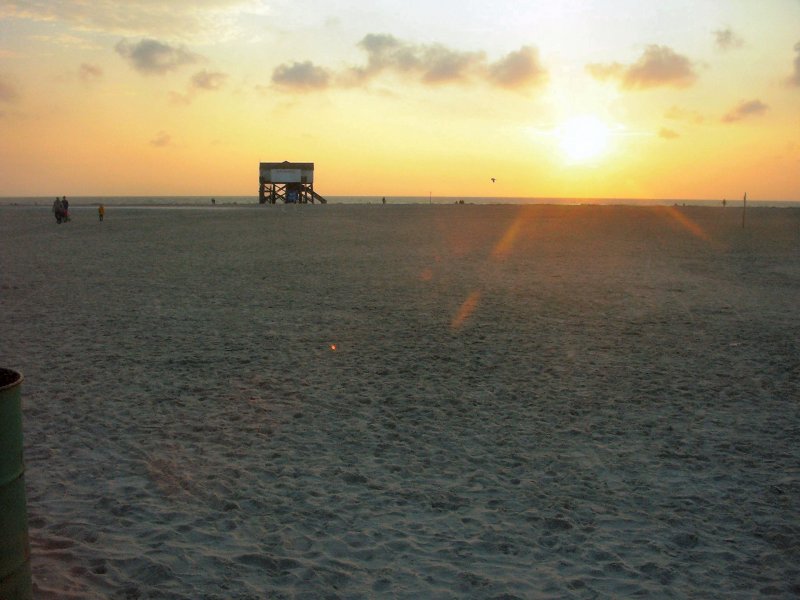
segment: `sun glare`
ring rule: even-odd
[[[583,115],[570,118],[557,129],[558,142],[562,152],[567,161],[571,163],[583,163],[602,156],[608,148],[610,140],[610,129],[605,123],[596,117],[588,115]]]

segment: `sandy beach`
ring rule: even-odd
[[[47,207],[0,207],[0,365],[23,372],[25,456],[34,589],[41,599],[472,598],[792,598],[800,594],[800,209],[754,209],[741,228],[741,209],[720,207],[327,205],[173,209],[109,207],[101,224],[94,208],[75,208],[73,222],[57,225]]]

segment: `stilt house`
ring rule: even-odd
[[[312,203],[316,202],[327,203],[326,199],[315,192],[313,187],[314,179],[314,163],[293,163],[286,161],[280,163],[274,162],[261,162],[259,169],[259,204],[274,204],[279,201],[285,203]]]

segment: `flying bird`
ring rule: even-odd
[[[492,177],[491,180],[494,184],[496,180],[496,178]]]

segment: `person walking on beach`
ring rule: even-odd
[[[61,224],[62,221],[63,209],[61,201],[57,196],[52,208],[57,224]]]
[[[62,219],[67,222],[70,221],[69,204],[65,196],[63,196],[61,201],[62,211]]]
[[[105,209],[103,204],[101,203],[98,207],[98,213],[99,221],[103,222],[104,217]]]

